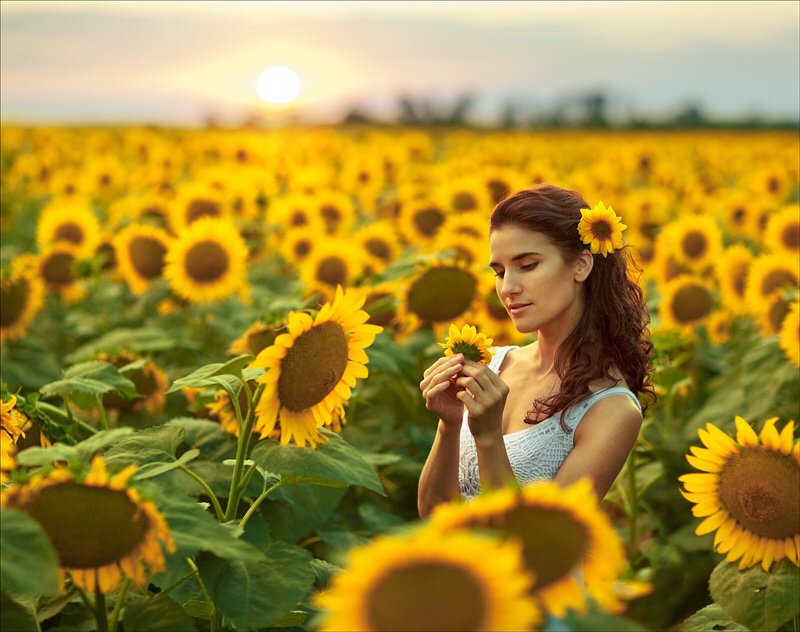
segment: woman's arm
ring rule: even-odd
[[[457,498],[460,493],[458,475],[459,460],[460,424],[454,424],[446,423],[440,419],[435,439],[420,476],[418,491],[418,512],[421,518],[427,517],[436,505]]]
[[[585,415],[575,431],[574,447],[559,469],[554,480],[562,485],[568,485],[585,476],[589,477],[592,481],[598,500],[602,500],[624,465],[636,441],[642,422],[642,414],[630,397],[624,394],[607,396],[593,405]]]

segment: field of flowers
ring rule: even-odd
[[[0,627],[4,630],[489,630],[781,630],[800,629],[800,449],[794,420],[800,419],[800,146],[796,132],[611,133],[335,128],[210,130],[2,128],[2,288],[0,318],[2,397],[2,546]],[[563,490],[548,482],[488,493],[473,502],[444,505],[428,521],[417,518],[417,482],[437,427],[418,390],[423,371],[439,356],[450,324],[472,324],[499,344],[524,344],[497,298],[488,259],[488,214],[510,192],[544,182],[578,190],[589,203],[610,204],[628,227],[624,236],[643,272],[632,271],[649,299],[658,401],[649,408],[633,454],[600,506],[584,481]]]

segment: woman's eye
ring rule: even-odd
[[[523,266],[521,266],[520,270],[531,270],[535,268],[538,264],[538,262],[534,262],[534,263],[527,264]]]
[[[498,278],[503,278],[504,273],[501,271],[497,271],[499,272],[495,272],[494,276]]]

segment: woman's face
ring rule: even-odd
[[[561,322],[568,325],[577,323],[582,309],[581,285],[591,270],[593,261],[590,252],[584,251],[574,262],[568,263],[563,260],[559,251],[543,234],[515,225],[505,225],[493,230],[490,235],[491,267],[496,276],[496,291],[513,321],[517,330],[523,333],[533,332]]]

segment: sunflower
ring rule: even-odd
[[[521,542],[526,568],[535,579],[531,592],[542,604],[545,609],[557,617],[563,616],[569,607],[582,612],[586,605],[583,593],[574,576],[582,570],[587,590],[604,608],[616,610],[619,606],[613,585],[626,565],[622,545],[609,519],[600,509],[590,481],[585,478],[565,488],[552,481],[537,481],[517,490],[508,487],[481,495],[469,503],[448,503],[437,506],[431,518],[431,527],[445,532],[462,527],[496,530],[509,539]]]
[[[757,197],[746,191],[738,188],[729,192],[721,192],[719,198],[711,201],[709,210],[712,214],[722,218],[726,231],[738,237],[751,237],[756,227],[758,217],[763,213],[764,205],[761,197]]]
[[[88,203],[76,201],[51,203],[42,210],[37,223],[37,245],[41,251],[56,243],[66,242],[74,246],[76,255],[80,256],[92,254],[99,241],[100,235],[100,226],[97,218]]]
[[[269,241],[274,241],[274,245],[279,251],[282,257],[289,263],[296,266],[310,255],[319,240],[319,232],[315,232],[312,228],[305,226],[288,229],[283,236],[273,235]],[[267,249],[272,250],[272,243],[268,243]]]
[[[785,207],[779,211],[769,216],[764,237],[764,244],[772,253],[780,254],[797,259],[800,254],[800,205],[794,204]]]
[[[65,242],[61,242],[54,245],[45,250],[38,259],[38,274],[48,291],[58,294],[62,301],[69,304],[82,300],[86,294],[86,290],[76,277],[73,271],[73,265],[77,258],[76,250],[74,246]]]
[[[578,232],[583,243],[590,245],[590,249],[593,254],[601,253],[605,258],[610,252],[623,247],[622,233],[627,227],[614,212],[611,206],[606,207],[603,202],[599,202],[591,209],[581,209],[581,219],[578,226]]]
[[[790,300],[785,297],[782,293],[774,293],[758,304],[755,311],[755,315],[759,325],[762,335],[766,337],[775,336],[779,334],[784,320],[790,311]]]
[[[247,282],[247,246],[235,226],[230,220],[205,217],[192,222],[172,242],[166,254],[164,274],[174,292],[181,297],[194,303],[213,302],[227,297],[241,289]]]
[[[24,335],[36,314],[42,307],[44,300],[45,287],[43,282],[36,273],[35,269],[25,266],[16,265],[12,261],[12,271],[10,275],[0,281],[0,343],[20,337]]]
[[[354,241],[360,245],[369,263],[371,270],[376,273],[385,269],[397,257],[399,237],[396,233],[394,223],[386,220],[379,220],[359,229],[354,235]]]
[[[771,295],[784,289],[796,289],[800,283],[800,260],[794,259],[787,259],[783,254],[766,254],[755,258],[752,263],[749,273],[745,293],[746,299],[751,309],[770,297]]]
[[[226,432],[238,437],[240,433],[239,424],[233,404],[229,395],[225,389],[218,389],[214,395],[214,401],[204,405],[208,411],[209,416],[215,418],[219,421],[221,428]],[[246,390],[240,386],[237,395],[237,402],[243,419],[247,416],[249,404]],[[278,427],[270,434],[270,438],[280,438],[280,431]],[[256,384],[253,380],[249,380],[248,385],[251,393],[255,389]]]
[[[743,314],[749,310],[745,298],[745,293],[748,275],[753,258],[752,252],[742,244],[738,243],[732,245],[724,250],[715,264],[715,271],[719,284],[722,303],[730,310],[737,314]]]
[[[360,308],[364,305],[364,297],[359,298],[337,286],[334,301],[323,305],[315,317],[303,312],[289,312],[287,332],[278,336],[273,345],[261,351],[252,363],[251,367],[263,367],[267,371],[257,379],[266,386],[256,408],[257,419],[255,426],[262,438],[270,435],[279,421],[281,433],[281,444],[287,444],[291,441],[302,447],[309,442],[315,448],[317,442],[323,440],[317,429],[343,417],[343,408],[358,378],[366,378],[368,358],[364,349],[371,345],[381,327],[365,323],[370,316]]]
[[[267,212],[267,222],[271,225],[277,226],[281,231],[303,227],[311,229],[317,235],[325,231],[325,225],[321,218],[320,214],[316,212],[317,206],[317,201],[314,195],[294,192],[277,198],[272,201]]]
[[[534,601],[526,597],[532,578],[523,570],[520,549],[518,543],[502,542],[461,531],[444,534],[431,529],[422,529],[409,535],[378,537],[368,544],[350,551],[346,570],[334,576],[329,589],[316,595],[316,604],[329,612],[321,630],[348,630],[354,632],[387,632],[441,630],[494,632],[532,629],[542,618]]]
[[[435,188],[433,192],[434,199],[438,200],[447,213],[477,212],[485,215],[492,209],[492,199],[488,188],[481,179],[469,176],[452,179],[448,179],[442,184]]]
[[[350,234],[355,223],[356,213],[352,198],[344,193],[335,189],[318,191],[315,196],[316,206],[316,211],[325,226],[325,232],[329,235],[339,234],[344,235]]]
[[[675,255],[678,261],[686,265],[693,271],[702,271],[714,263],[718,258],[722,249],[722,234],[713,217],[701,215],[684,215],[667,226],[665,230],[669,232],[670,249]]]
[[[715,306],[715,299],[713,291],[709,283],[697,277],[689,275],[679,275],[662,286],[659,313],[662,327],[679,329],[681,335],[690,335],[694,327],[704,322],[711,314]]]
[[[399,218],[398,229],[405,240],[410,244],[432,245],[437,234],[444,223],[447,216],[445,209],[439,204],[426,199],[416,199],[402,205]]]
[[[731,326],[734,315],[727,309],[717,309],[710,314],[705,323],[709,341],[714,344],[719,345],[725,344],[730,340],[731,332]]]
[[[197,220],[208,217],[220,219],[230,217],[230,211],[224,203],[224,193],[217,188],[206,182],[195,181],[183,186],[169,205],[169,223],[173,235],[181,235],[184,229]]]
[[[166,391],[169,385],[169,380],[165,374],[154,362],[147,360],[130,351],[121,351],[114,353],[102,352],[94,359],[109,363],[124,373],[125,377],[133,382],[137,393],[143,397],[132,399],[125,399],[114,393],[103,395],[103,406],[122,412],[143,410],[152,414],[163,408],[166,403]],[[136,362],[136,368],[132,367],[125,369]]]
[[[495,205],[513,193],[524,188],[526,180],[522,174],[513,169],[493,165],[483,169],[480,177],[490,196],[490,205]]]
[[[165,263],[165,257],[172,239],[163,229],[143,224],[132,224],[121,231],[114,239],[114,246],[120,273],[134,293],[139,294],[145,292],[149,287],[152,281],[162,276]]]
[[[475,326],[465,325],[460,329],[455,325],[451,323],[449,329],[448,336],[444,343],[436,343],[440,346],[445,349],[444,356],[451,356],[455,354],[462,353],[466,359],[488,365],[494,353],[490,350],[493,342],[492,338],[487,338],[485,334],[481,333],[479,335]]]
[[[279,334],[284,327],[284,323],[268,323],[257,321],[250,325],[237,339],[232,342],[227,351],[228,355],[249,355],[256,356],[264,349],[272,345]]]
[[[714,541],[715,550],[726,555],[726,562],[739,561],[739,568],[744,569],[760,562],[764,571],[769,571],[772,562],[787,558],[798,566],[800,553],[800,443],[793,441],[794,421],[789,421],[779,433],[775,427],[777,416],[765,422],[759,438],[751,425],[736,415],[736,441],[710,422],[699,432],[699,437],[706,448],[690,447],[692,453],[686,457],[691,465],[702,472],[686,474],[679,477],[685,489],[680,492],[693,504],[692,514],[703,519],[694,532],[700,536],[716,530]]]
[[[458,262],[424,265],[400,290],[400,301],[398,318],[402,331],[409,332],[422,326],[432,326],[437,334],[444,324],[460,318],[469,320],[479,308],[480,303],[479,280],[474,268]]]
[[[13,486],[3,491],[0,500],[0,505],[25,512],[42,526],[57,553],[63,571],[69,571],[74,584],[88,591],[112,592],[124,575],[139,584],[146,584],[145,562],[154,573],[165,570],[165,561],[159,539],[171,553],[175,549],[169,529],[163,517],[153,503],[142,499],[137,491],[128,484],[137,467],[132,465],[112,476],[107,471],[102,456],[96,455],[88,473],[80,482],[67,468],[58,468],[45,475],[37,475],[27,484]]]
[[[785,317],[781,325],[779,333],[779,345],[786,355],[787,358],[800,368],[800,303],[796,300],[791,303],[789,308],[789,312]]]
[[[16,445],[10,435],[4,431],[0,430],[0,483],[6,483],[9,479],[9,473],[13,471],[16,467]]]
[[[361,251],[343,239],[339,238],[327,240],[318,244],[305,260],[300,263],[300,279],[309,294],[319,291],[327,301],[332,297],[337,286],[347,287],[353,284],[356,279],[361,276],[365,268],[367,261]]]

